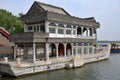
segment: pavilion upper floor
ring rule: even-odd
[[[52,21],[43,21],[43,22],[28,24],[24,24],[24,32],[36,32],[46,34],[48,34],[48,37],[53,38],[77,38],[92,39],[96,39],[97,35],[97,28],[95,27],[80,25],[68,24]],[[39,36],[41,36],[40,34]]]
[[[75,38],[92,39],[96,39],[97,35],[97,28],[101,27],[100,26],[100,23],[96,21],[94,17],[85,18],[81,18],[73,16],[71,16],[68,12],[63,9],[63,8],[48,4],[44,3],[38,2],[35,1],[31,7],[26,14],[21,16],[21,19],[24,25],[24,32],[36,32],[41,33],[43,34],[38,36],[42,36],[44,34],[48,34],[47,38]]]

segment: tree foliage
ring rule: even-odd
[[[5,10],[1,9],[0,10],[0,27],[1,27],[5,28],[8,32],[13,33],[19,32],[23,32],[23,25],[19,17],[15,16],[11,13]]]

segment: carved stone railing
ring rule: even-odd
[[[48,33],[44,33],[30,32],[24,32],[26,33],[21,33],[11,34],[10,39],[11,42],[33,42],[38,40],[39,39],[45,39],[49,37],[49,34]]]

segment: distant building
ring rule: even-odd
[[[100,26],[99,22],[95,22],[97,21],[93,18],[95,17],[85,18],[80,18],[72,16],[66,11],[63,8],[39,2],[34,2],[32,6],[27,13],[27,14],[22,16],[22,21],[24,24],[24,33],[20,33],[14,34],[11,35],[10,40],[15,43],[14,54],[14,59],[16,59],[16,57],[19,57],[24,60],[32,60],[33,62],[43,60],[49,61],[52,58],[56,58],[56,59],[60,57],[66,58],[67,57],[71,57],[77,54],[86,55],[94,54],[95,52],[95,48],[94,44],[96,43],[97,32],[97,28],[101,27]]]
[[[9,34],[4,28],[0,27],[0,57],[6,56],[6,55],[10,54],[11,49],[9,39],[8,41],[9,35]]]

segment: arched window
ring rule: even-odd
[[[64,25],[62,24],[58,24],[58,34],[64,34]]]
[[[60,23],[59,25],[58,23],[58,27],[64,27],[64,25]]]
[[[83,30],[83,35],[86,36],[87,36],[87,28],[84,27]]]
[[[56,27],[55,29],[56,25],[54,22],[52,22],[48,25],[50,26],[49,29],[49,33],[56,33]]]
[[[66,25],[66,33],[67,35],[71,35],[71,25]]]
[[[94,34],[96,34],[96,29],[94,27]]]
[[[61,42],[58,46],[58,55],[60,56],[64,56],[64,46]]]
[[[71,28],[71,25],[67,25],[66,28]]]
[[[78,37],[80,35],[82,35],[82,30],[79,26],[77,29],[77,33]]]
[[[49,26],[55,26],[57,25],[53,22],[51,22],[50,21]]]
[[[72,53],[72,48],[70,43],[67,43],[66,48],[66,55],[70,56],[72,54],[71,51]]]
[[[28,32],[32,32],[33,30],[33,26],[28,26]]]
[[[50,51],[49,56],[52,57],[56,56],[56,48],[54,43],[51,43],[49,49],[49,53]]]
[[[93,29],[89,28],[89,35],[92,36],[92,30]]]
[[[83,29],[83,33],[84,32],[88,29],[84,27]]]
[[[82,43],[78,43],[78,46],[82,46]]]

